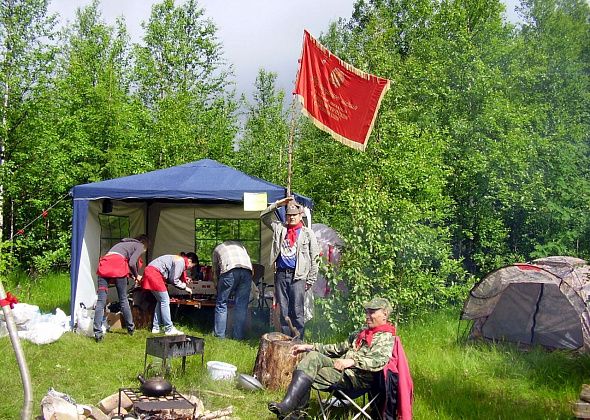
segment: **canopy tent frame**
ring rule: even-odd
[[[151,258],[167,253],[189,250],[191,232],[187,227],[174,219],[174,211],[182,213],[185,221],[198,212],[215,212],[219,215],[227,214],[234,218],[258,219],[260,212],[244,212],[244,193],[266,193],[268,204],[288,196],[286,188],[249,175],[211,159],[205,159],[173,167],[104,181],[74,186],[69,192],[73,200],[72,241],[72,262],[70,274],[71,288],[71,328],[75,325],[76,311],[81,302],[87,307],[94,303],[96,282],[95,265],[99,258],[100,237],[96,237],[98,215],[104,202],[115,208],[114,212],[123,211],[134,216],[134,224],[131,235],[147,233],[154,242],[149,251]],[[184,248],[176,247],[172,249],[170,244],[161,247],[157,242],[164,214],[169,224],[182,226],[175,231],[185,233]],[[313,207],[312,199],[294,193],[295,199],[309,210]],[[193,218],[192,247],[194,247],[194,222]],[[261,229],[267,229],[263,224]]]

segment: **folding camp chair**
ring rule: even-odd
[[[318,394],[318,400],[323,420],[328,420],[333,409],[345,407],[349,409],[355,409],[356,413],[351,419],[356,420],[361,416],[369,420],[374,418],[368,411],[372,404],[378,399],[379,395],[377,394],[374,395],[367,390],[349,390],[335,389],[328,398],[322,400],[319,390],[316,390]],[[362,397],[363,401],[360,406],[355,400]]]
[[[376,389],[375,385],[378,384],[378,375],[382,375],[380,371],[375,375],[374,386],[361,389],[347,389],[335,384],[328,390],[329,396],[322,400],[321,391],[314,387],[317,393],[318,400],[323,420],[328,420],[334,408],[341,408],[354,409],[356,413],[351,419],[355,420],[361,417],[371,420],[375,418],[375,413],[381,419],[381,414],[379,409],[373,410],[373,416],[368,411],[370,407],[379,401],[382,390]],[[362,398],[362,402],[360,406],[355,400]]]

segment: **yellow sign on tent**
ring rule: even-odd
[[[259,193],[248,193],[244,192],[244,211],[261,211],[267,208],[267,192]]]

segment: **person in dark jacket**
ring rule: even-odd
[[[147,251],[150,241],[146,235],[141,235],[135,238],[125,238],[115,245],[103,256],[99,260],[97,272],[98,277],[97,282],[97,299],[93,327],[94,335],[97,342],[101,341],[104,337],[102,326],[104,321],[105,309],[107,299],[108,285],[115,285],[117,290],[122,313],[126,328],[129,334],[133,335],[135,328],[131,311],[128,300],[127,294],[128,278],[133,278],[135,282],[139,282],[141,278],[138,271],[141,267],[141,255]]]

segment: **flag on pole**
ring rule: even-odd
[[[336,140],[352,148],[363,151],[372,130],[379,106],[390,85],[390,81],[359,70],[335,56],[305,30],[302,55],[294,94],[298,95],[299,100],[302,105],[302,112],[313,121],[318,128],[328,133]]]

